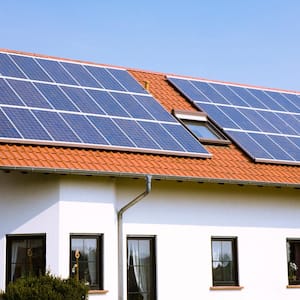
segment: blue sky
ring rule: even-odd
[[[152,0],[148,1],[134,0],[0,0],[0,47],[5,48],[96,62],[140,69],[220,80],[300,91],[300,0]]]

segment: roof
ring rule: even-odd
[[[296,165],[285,165],[261,163],[256,163],[247,156],[238,146],[233,143],[229,145],[205,145],[206,149],[212,154],[212,158],[208,159],[160,154],[143,153],[81,148],[7,143],[1,142],[0,147],[0,168],[4,170],[19,170],[97,175],[113,175],[139,177],[150,173],[154,178],[164,178],[168,179],[204,181],[212,182],[268,185],[289,186],[300,187],[300,167]],[[148,81],[150,93],[170,112],[174,109],[188,111],[198,111],[195,107],[170,84],[166,78],[167,74],[133,69],[126,69],[143,85]]]

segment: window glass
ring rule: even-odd
[[[212,131],[207,124],[207,123],[202,122],[198,122],[184,121],[185,125],[199,138],[212,139],[217,140],[215,139],[220,139],[218,135]]]
[[[288,270],[288,281],[290,285],[299,285],[300,283],[300,269],[299,271],[300,265],[300,240],[288,240],[287,243],[287,250]]]
[[[127,243],[127,253],[128,257],[127,262],[127,300],[154,300],[156,292],[155,291],[155,263],[154,242],[154,238],[141,238],[136,237],[132,238],[128,238]]]
[[[19,278],[25,276],[33,275],[37,276],[41,275],[45,273],[45,235],[22,235],[16,236],[7,236],[7,283],[14,281]]]
[[[102,259],[99,258],[102,257],[102,250],[101,252],[102,244],[102,240],[101,236],[76,236],[72,235],[71,238],[71,276],[83,281],[92,289],[102,289]]]
[[[228,285],[238,286],[237,263],[236,238],[212,238],[212,266],[213,286]]]

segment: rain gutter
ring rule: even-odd
[[[124,267],[125,261],[124,263],[125,244],[126,240],[124,239],[123,232],[123,214],[130,208],[135,205],[147,196],[151,191],[152,180],[152,176],[150,175],[146,175],[146,186],[144,192],[142,192],[120,209],[119,209],[117,217],[118,217],[118,286],[119,300],[123,300],[124,298]]]
[[[241,185],[260,186],[279,187],[296,188],[300,188],[300,183],[279,182],[261,181],[236,179],[220,178],[199,177],[170,175],[152,174],[152,180],[165,180],[185,182],[213,183],[222,184],[232,184]],[[5,172],[12,171],[17,171],[27,173],[37,173],[54,174],[71,175],[94,176],[103,176],[133,178],[145,178],[146,174],[140,173],[118,172],[110,172],[98,170],[89,170],[71,169],[49,168],[23,167],[7,166],[0,166],[0,170]]]

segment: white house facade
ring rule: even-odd
[[[0,154],[0,292],[20,277],[48,273],[64,278],[74,277],[85,282],[89,288],[89,299],[122,300],[188,300],[204,299],[209,300],[300,299],[300,138],[300,93],[281,91],[219,83],[168,76],[163,74],[96,65],[0,49]],[[257,128],[253,118],[263,129]],[[277,121],[272,126],[270,117]]]

